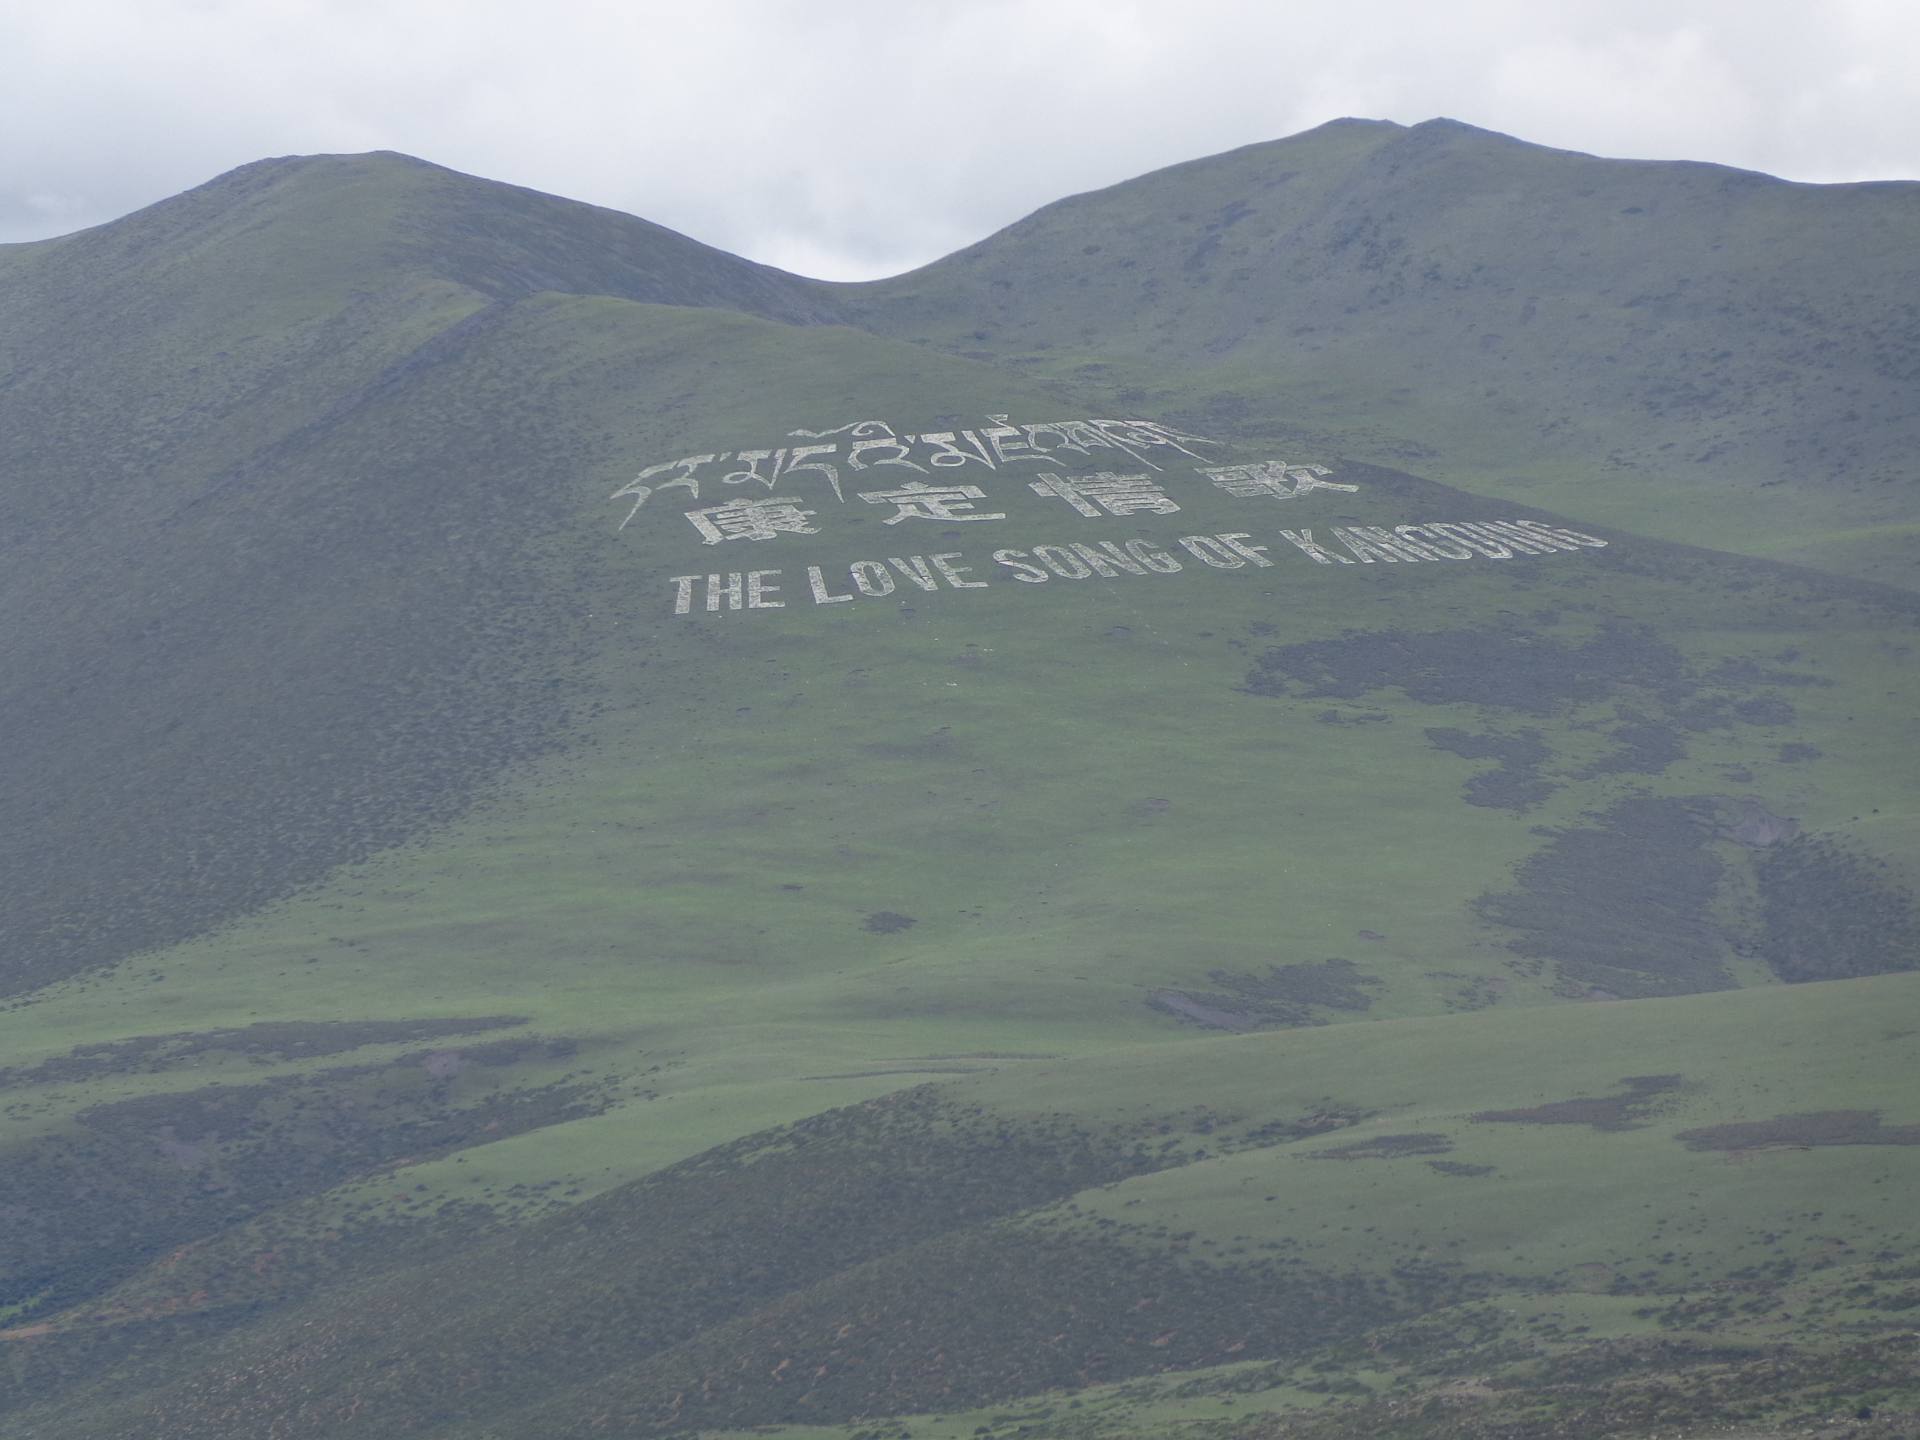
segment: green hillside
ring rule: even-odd
[[[1920,1138],[1920,815],[1911,570],[1911,186],[1809,188],[1697,166],[1599,162],[1453,126],[1345,122],[1068,201],[919,273],[857,287],[783,276],[637,220],[384,155],[262,162],[95,232],[0,252],[0,594],[6,606],[0,872],[0,1429],[52,1437],[827,1435],[1603,1435],[1850,1417],[1889,1436],[1920,1414],[1911,1161]],[[1676,389],[1720,348],[1712,397]]]

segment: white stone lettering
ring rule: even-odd
[[[1068,579],[1086,579],[1094,572],[1071,548],[1055,544],[1035,545],[1031,553],[1055,575]]]
[[[1222,569],[1241,569],[1246,563],[1232,548],[1213,536],[1195,535],[1180,538],[1178,543],[1196,558],[1213,568]]]
[[[891,436],[852,441],[848,449],[848,467],[857,471],[880,465],[900,466],[921,473],[927,473],[926,468],[910,459],[910,443],[915,437],[910,435],[905,437]]]
[[[1019,424],[1003,413],[974,428],[920,433],[898,432],[887,422],[871,418],[824,429],[793,428],[787,438],[818,443],[747,448],[692,456],[647,467],[609,497],[630,502],[617,528],[626,529],[650,497],[665,488],[683,488],[696,502],[702,495],[702,466],[729,465],[718,473],[719,484],[757,487],[768,493],[798,484],[802,476],[824,482],[837,501],[845,502],[841,466],[859,472],[891,466],[922,474],[977,464],[990,472],[1025,462],[1040,464],[1065,456],[1089,457],[1099,450],[1124,455],[1151,472],[1163,468],[1151,455],[1181,454],[1195,461],[1203,458],[1195,446],[1216,446],[1220,442],[1145,419],[1074,419]],[[1176,513],[1178,503],[1140,476],[1105,473],[1076,480],[1084,485],[1073,493],[1051,492],[1089,514]],[[1325,467],[1291,466],[1291,493],[1320,484],[1333,488],[1356,488],[1315,480]],[[955,516],[950,519],[985,519],[985,515]]]
[[[1013,578],[1023,583],[1032,584],[1045,583],[1049,577],[1046,569],[1027,563],[1025,557],[1028,552],[1002,548],[993,552],[991,557],[995,562],[1013,571]]]
[[[891,525],[914,519],[954,522],[997,520],[1006,519],[1005,512],[971,514],[975,502],[985,498],[985,492],[977,486],[963,485],[932,486],[917,480],[895,490],[859,492],[860,498],[868,503],[896,505],[898,511],[881,523]]]
[[[1360,487],[1356,484],[1331,481],[1320,478],[1332,473],[1327,467],[1316,465],[1297,465],[1275,460],[1250,464],[1201,468],[1200,473],[1208,475],[1216,487],[1238,498],[1265,497],[1280,499],[1290,499],[1317,489],[1356,493]]]
[[[1469,548],[1473,553],[1489,558],[1502,560],[1512,558],[1512,551],[1475,533],[1471,527],[1453,522],[1427,522],[1422,528],[1433,535],[1453,540]]]
[[[807,567],[810,590],[815,604],[849,603],[855,598],[851,593],[835,594],[830,592],[821,568],[817,565],[811,565]]]
[[[1595,536],[1561,527],[1553,527],[1536,520],[1518,520],[1511,523],[1524,529],[1559,538],[1580,547],[1589,548],[1606,548],[1608,542]]]
[[[733,457],[736,462],[744,462],[744,468],[729,471],[721,476],[722,483],[730,485],[757,483],[772,491],[779,463],[785,459],[787,452],[784,448],[776,449],[749,449],[736,452]]]
[[[1105,472],[1068,478],[1053,472],[1044,472],[1028,486],[1036,494],[1061,498],[1084,517],[1097,518],[1102,515],[1121,516],[1137,513],[1172,514],[1181,509],[1149,474],[1124,475]]]
[[[1072,550],[1099,575],[1105,578],[1114,578],[1123,572],[1139,575],[1147,573],[1144,566],[1123,551],[1113,541],[1104,541],[1099,548],[1085,542],[1072,542]]]
[[[988,416],[995,423],[981,429],[980,433],[987,441],[998,463],[1002,465],[1025,461],[1041,462],[1047,458],[1044,452],[1035,449],[1021,428],[1010,425],[1006,415]]]
[[[1336,527],[1331,532],[1333,537],[1342,544],[1363,564],[1372,564],[1377,559],[1390,563],[1399,563],[1404,557],[1391,547],[1377,545],[1364,536],[1356,534],[1353,527]]]
[[[930,556],[932,564],[949,585],[957,589],[988,588],[988,581],[962,579],[961,576],[972,573],[971,568],[956,565],[952,563],[962,558],[958,551]]]
[[[732,540],[766,541],[782,533],[809,535],[819,533],[809,520],[817,512],[801,508],[795,497],[744,497],[722,505],[686,512],[686,517],[702,536],[702,545],[713,545]]]
[[[1300,549],[1319,564],[1332,564],[1351,565],[1355,563],[1350,557],[1327,550],[1314,542],[1312,529],[1293,530],[1283,529],[1277,533]]]
[[[1144,450],[1159,447],[1171,448],[1193,459],[1203,458],[1184,443],[1215,444],[1219,442],[1179,431],[1156,421],[1097,419],[1090,423],[1115,444],[1152,468],[1160,468],[1145,458]]]
[[[932,571],[923,556],[914,555],[904,559],[897,557],[889,557],[889,562],[903,577],[923,590],[930,592],[937,590],[938,586]]]
[[[769,582],[782,573],[779,569],[749,571],[746,575],[746,609],[767,609],[784,608],[784,601],[767,598],[778,593],[778,586]]]
[[[921,444],[939,447],[929,458],[931,464],[937,467],[948,468],[973,463],[985,465],[990,469],[995,468],[995,461],[973,430],[962,430],[957,435],[966,441],[971,450],[956,445],[956,432],[925,433],[919,436]]]
[[[659,489],[676,488],[687,489],[695,500],[699,499],[699,482],[694,472],[702,465],[712,463],[723,456],[706,454],[658,464],[644,469],[632,480],[615,491],[609,498],[615,500],[632,496],[633,504],[617,528],[624,529],[648,498]],[[651,483],[655,477],[675,470],[684,472],[669,480]]]
[[[1023,426],[1028,442],[1035,450],[1050,454],[1056,451],[1065,451],[1084,456],[1096,449],[1112,451],[1119,448],[1109,436],[1089,420],[1068,420]],[[1042,436],[1054,436],[1054,443],[1042,443]]]
[[[1424,547],[1378,527],[1370,526],[1353,526],[1344,531],[1335,531],[1351,548],[1355,539],[1369,544],[1389,560],[1396,558],[1409,564],[1438,558]]]
[[[1465,522],[1467,527],[1479,535],[1493,542],[1510,546],[1521,554],[1552,553],[1557,547],[1547,544],[1523,531],[1515,531],[1502,527],[1499,522]]]
[[[893,576],[883,564],[870,561],[856,561],[850,567],[850,574],[857,588],[866,596],[878,598],[892,593],[895,587]]]
[[[742,450],[735,453],[736,461],[746,462],[745,467],[728,472],[721,477],[722,484],[733,485],[757,483],[769,490],[801,473],[810,472],[824,476],[836,499],[844,501],[838,467],[826,461],[812,457],[837,454],[837,445],[827,444],[774,449]]]
[[[1274,563],[1266,554],[1269,547],[1246,543],[1252,538],[1246,532],[1220,533],[1217,538],[1233,551],[1246,559],[1258,568],[1270,568]]]
[[[895,432],[887,422],[876,420],[864,420],[841,425],[830,429],[820,430],[795,429],[788,432],[789,438],[821,439],[843,434],[855,439],[877,435],[891,436]]]
[[[1150,571],[1161,574],[1179,573],[1183,567],[1173,555],[1153,542],[1143,539],[1136,539],[1126,542],[1125,548],[1131,555]]]
[[[1559,556],[1607,544],[1601,539],[1539,521],[1486,520],[1469,522],[1425,522],[1390,527],[1355,525],[1333,527],[1329,543],[1344,546],[1350,555],[1315,542],[1312,530],[1280,530],[1278,534],[1320,567]],[[1175,548],[1138,536],[1131,540],[1066,541],[992,550],[991,560],[1023,585],[1042,585],[1054,580],[1118,579],[1180,573],[1185,568]],[[842,582],[818,564],[805,566],[808,591],[815,606],[895,595],[902,582],[925,593],[990,588],[960,551],[850,562]],[[788,608],[781,594],[782,569],[671,575],[673,615]],[[1255,542],[1247,531],[1181,536],[1176,546],[1212,571],[1274,568],[1268,545]],[[748,508],[786,503],[770,500],[734,502]]]
[[[1424,525],[1403,525],[1395,527],[1395,534],[1412,543],[1418,542],[1430,559],[1471,560],[1476,552],[1454,540],[1450,540]]]
[[[1582,548],[1570,540],[1555,535],[1544,527],[1526,526],[1516,521],[1493,521],[1484,523],[1483,528],[1501,536],[1518,547],[1528,545],[1547,551],[1573,551]]]

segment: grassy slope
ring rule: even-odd
[[[1591,1259],[1615,1269],[1655,1234],[1637,1227],[1634,1195],[1670,1230],[1695,1222],[1664,1187],[1722,1162],[1679,1149],[1684,1123],[1803,1110],[1902,1108],[1898,1034],[1830,1069],[1674,1038],[1802,1026],[1825,1053],[1859,1033],[1864,1015],[1897,1032],[1914,999],[1903,978],[1787,991],[1768,965],[1810,954],[1907,964],[1915,808],[1903,597],[1761,563],[1615,535],[1614,546],[1530,561],[1322,570],[1274,536],[1276,526],[1514,513],[1391,471],[1345,466],[1357,493],[1282,504],[1204,495],[1190,478],[1179,517],[1086,523],[994,476],[993,503],[1012,514],[990,543],[1236,529],[1275,545],[1276,566],[672,619],[665,576],[712,562],[669,511],[617,532],[608,496],[639,463],[876,414],[919,430],[939,417],[1097,413],[1098,387],[1076,393],[849,329],[797,328],[713,309],[541,295],[490,303],[484,321],[419,365],[400,365],[266,472],[323,499],[248,530],[249,545],[318,516],[329,555],[365,545],[356,495],[391,495],[428,537],[376,559],[412,587],[397,602],[356,571],[326,592],[356,598],[380,625],[282,633],[290,662],[364,679],[386,646],[447,648],[442,625],[489,595],[486,569],[512,563],[462,689],[391,670],[395,705],[528,727],[547,749],[439,812],[432,770],[367,771],[425,841],[374,855],[210,935],[39,991],[0,1019],[8,1199],[64,1242],[118,1236],[113,1252],[48,1265],[13,1256],[1,1323],[18,1404],[69,1391],[43,1433],[133,1433],[124,1379],[186,1364],[178,1347],[236,1325],[233,1356],[275,1354],[285,1322],[347,1338],[320,1365],[308,1426],[336,1424],[379,1341],[361,1335],[366,1313],[404,1337],[423,1325],[408,1296],[468,1285],[475,1318],[435,1321],[431,1348],[455,1374],[487,1349],[501,1263],[524,1264],[544,1364],[501,1363],[493,1406],[576,1386],[537,1403],[645,1408],[838,1304],[872,1306],[937,1333],[970,1359],[961,1389],[930,1389],[911,1364],[881,1389],[831,1391],[831,1414],[858,1415],[1075,1382],[982,1317],[1038,1283],[1058,1295],[1133,1274],[1259,1322],[1259,1353],[1291,1365],[1314,1350],[1312,1307],[1264,1306],[1260,1271],[1234,1291],[1232,1245],[1309,1245],[1339,1284],[1413,1248],[1415,1228],[1469,1246],[1507,1292],[1551,1278],[1567,1212],[1592,1217]],[[688,1329],[657,1356],[620,1351],[635,1299],[585,1300],[586,1276],[618,1276],[662,1183],[694,1217],[743,1195],[729,1157],[661,1181],[664,1168],[766,1127],[936,1078],[1019,1133],[1092,1135],[1084,1164],[1104,1178],[1219,1145],[1217,1110],[1253,1126],[1327,1101],[1376,1113],[1367,1133],[1439,1132],[1501,1180],[1460,1177],[1423,1159],[1296,1162],[1272,1146],[1129,1181],[1037,1233],[944,1209],[942,1176],[1009,1177],[1006,1213],[1064,1203],[1080,1188],[1071,1166],[1049,1194],[1011,1186],[1011,1174],[951,1121],[875,1111],[883,1142],[832,1131],[823,1167],[881,1185],[919,1135],[934,1180],[878,1252],[827,1245],[809,1276],[769,1265],[806,1234],[885,1201],[821,1189],[816,1219],[741,1218],[746,1269],[668,1306]],[[1576,1127],[1462,1127],[1473,1108],[1605,1093],[1623,1075],[1683,1072],[1672,1123],[1619,1135]],[[1818,832],[1807,910],[1833,927],[1804,937],[1769,924],[1770,854],[1714,836],[1724,811],[1699,797],[1752,798]],[[962,526],[919,538],[830,511],[820,536],[764,546],[753,563],[828,563],[913,549],[984,550]],[[495,1034],[427,1040],[384,1030],[185,1039],[138,1062],[85,1048],[269,1023],[519,1017]],[[1742,995],[1568,1007],[1596,990],[1581,936],[1652,935],[1641,966],[1604,977],[1612,994],[1758,985]],[[1244,1006],[1254,1021],[1391,1021],[1240,1039],[1207,1033],[1147,1002],[1168,991]],[[1670,1308],[1674,1283],[1726,1285],[1766,1216],[1738,1208],[1689,1275],[1661,1272],[1641,1284]],[[1099,1303],[1075,1343],[1123,1346],[1116,1374],[1228,1357],[1117,1332]],[[1904,1181],[1884,1145],[1809,1152],[1814,1191]],[[1587,1272],[1552,1293],[1598,1336],[1649,1329]],[[1393,1324],[1418,1305],[1481,1303],[1420,1272],[1379,1306],[1352,1306],[1352,1326]],[[777,1377],[672,1423],[782,1419],[792,1394]],[[1291,426],[1242,416],[1222,458],[1300,457]],[[337,828],[325,785],[276,796],[275,824],[295,836]],[[1842,1333],[1840,1320],[1784,1301],[1755,1333],[1816,1345]],[[543,1215],[593,1196],[617,1243],[582,1249]],[[1889,1207],[1860,1211],[1851,1244],[1905,1255],[1909,1242]],[[224,1402],[162,1395],[154,1433],[193,1434]],[[233,730],[197,730],[177,753],[220,751],[235,785],[257,784]],[[1646,847],[1655,875],[1612,887],[1583,857]],[[1319,1230],[1322,1207],[1379,1204],[1364,1246]],[[419,1375],[388,1395],[387,1433],[421,1433]],[[938,1316],[913,1308],[929,1266],[972,1296]],[[1245,1198],[1279,1164],[1300,1198],[1288,1212]],[[1229,1368],[1174,1412],[1223,1415],[1220,1387],[1254,1385]],[[1628,1195],[1571,1182],[1632,1156]],[[1568,666],[1578,702],[1542,701],[1534,676]],[[204,659],[207,672],[257,675],[267,650]],[[1306,983],[1334,958],[1356,968],[1358,990]],[[1120,1253],[1083,1231],[1149,1218]],[[1500,1232],[1540,1238],[1496,1266]],[[662,1265],[700,1252],[655,1236]],[[147,722],[130,723],[136,758],[152,756]],[[289,1392],[268,1384],[256,1398],[282,1414]],[[902,931],[869,928],[868,916],[912,917]]]

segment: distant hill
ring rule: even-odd
[[[1912,763],[1916,186],[1804,187],[1719,169],[1569,156],[1454,124],[1345,121],[1068,200],[920,272],[856,286],[783,275],[633,218],[387,155],[266,160],[110,225],[0,255],[0,1429],[40,1440],[775,1434],[783,1439],[1628,1435],[1861,1414],[1892,1436],[1920,1415],[1915,1349],[1920,782]]]

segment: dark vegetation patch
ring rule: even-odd
[[[962,1074],[977,1074],[987,1067],[976,1065],[929,1064],[820,1074],[802,1075],[799,1079],[811,1081],[829,1081],[897,1075]]]
[[[1230,1009],[1177,991],[1159,990],[1152,992],[1147,1002],[1150,1008],[1212,1028],[1243,1034],[1258,1028],[1258,1021],[1238,1009]]]
[[[1356,1125],[1369,1118],[1371,1113],[1356,1107],[1329,1106],[1304,1115],[1261,1122],[1222,1144],[1222,1150],[1242,1150],[1267,1148],[1314,1136],[1327,1134]]]
[[[1474,905],[1480,918],[1518,933],[1508,947],[1521,956],[1556,963],[1562,985],[1623,997],[1681,994],[1724,988],[1732,984],[1722,962],[1727,947],[1711,908],[1724,868],[1709,846],[1710,833],[1691,801],[1636,796],[1614,805],[1593,825],[1556,831],[1547,845],[1516,867],[1516,889],[1483,895]]]
[[[1442,1154],[1452,1151],[1452,1143],[1447,1135],[1436,1132],[1415,1132],[1377,1136],[1343,1145],[1311,1152],[1307,1158],[1337,1160],[1384,1159]]]
[[[1684,1078],[1679,1075],[1624,1077],[1620,1094],[1602,1097],[1578,1097],[1522,1109],[1478,1112],[1470,1118],[1478,1123],[1578,1124],[1604,1131],[1622,1131],[1640,1127],[1656,1107],[1658,1097],[1680,1087]]]
[[[1335,958],[1325,961],[1273,966],[1263,976],[1214,970],[1207,978],[1219,989],[1199,994],[1170,990],[1155,990],[1147,1003],[1154,1008],[1210,1027],[1235,1031],[1326,1023],[1319,1010],[1358,1012],[1371,1008],[1370,992],[1383,984],[1345,959]]]
[[[1475,734],[1460,729],[1433,727],[1423,732],[1433,747],[1469,759],[1492,759],[1498,762],[1497,768],[1470,778],[1464,787],[1463,798],[1470,804],[1521,812],[1541,802],[1557,787],[1539,774],[1539,767],[1552,756],[1539,731],[1527,728],[1513,735]]]
[[[1837,979],[1920,969],[1920,918],[1912,892],[1893,878],[1886,863],[1850,847],[1836,836],[1808,833],[1772,848],[1758,863],[1763,955],[1776,976],[1789,982]]]
[[[1670,765],[1686,757],[1686,747],[1679,731],[1674,727],[1643,716],[1632,716],[1607,732],[1617,748],[1586,767],[1579,778],[1593,778],[1614,774],[1660,774]]]
[[[1367,992],[1380,986],[1381,981],[1360,971],[1352,962],[1337,957],[1318,963],[1307,962],[1271,967],[1264,976],[1212,972],[1209,978],[1234,994],[1279,1004],[1317,1006],[1346,1011],[1363,1011],[1370,1008],[1371,998]]]
[[[1735,703],[1735,714],[1743,723],[1760,726],[1777,726],[1791,724],[1797,716],[1792,704],[1781,697],[1770,695],[1759,695]]]
[[[1462,972],[1428,971],[1426,977],[1444,987],[1440,992],[1440,1000],[1449,1013],[1471,1012],[1492,1007],[1509,988],[1510,982],[1506,977],[1478,975]]]
[[[1740,692],[1709,691],[1676,708],[1672,713],[1680,727],[1690,731],[1731,730],[1742,724],[1763,727],[1776,727],[1792,723],[1796,716],[1795,707],[1783,697],[1765,692],[1743,696]]]
[[[876,741],[863,744],[862,749],[867,753],[883,759],[922,760],[937,758],[950,754],[956,746],[955,738],[950,727],[943,726],[919,738],[902,741]]]
[[[1684,729],[1696,733],[1733,728],[1734,720],[1731,703],[1725,695],[1708,695],[1675,708],[1672,713],[1677,724]]]
[[[1680,1131],[1676,1138],[1690,1149],[1732,1151],[1778,1146],[1803,1147],[1838,1145],[1920,1145],[1920,1124],[1886,1126],[1877,1111],[1840,1110],[1780,1115],[1767,1120],[1729,1123]]]
[[[1817,746],[1802,742],[1788,742],[1778,746],[1777,757],[1782,763],[1794,764],[1810,762],[1820,758],[1823,753]]]
[[[1780,668],[1750,657],[1740,657],[1722,661],[1704,677],[1712,684],[1743,689],[1770,686],[1831,688],[1835,683],[1831,678],[1811,672]],[[1789,650],[1772,658],[1787,665],[1801,660],[1800,652]]]
[[[1488,1165],[1446,1160],[1430,1160],[1426,1162],[1429,1167],[1445,1175],[1458,1178],[1481,1178],[1496,1173],[1496,1167]]]
[[[386,1166],[422,1160],[598,1112],[608,1103],[599,1087],[581,1078],[515,1088],[510,1071],[516,1064],[565,1058],[572,1042],[527,1038],[409,1054],[385,1063],[345,1066],[248,1085],[221,1085],[114,1101],[82,1111],[72,1126],[0,1151],[0,1306],[34,1302],[32,1313],[51,1313],[116,1284],[168,1250]]]
[[[1687,666],[1679,651],[1644,627],[1615,624],[1583,642],[1563,642],[1520,627],[1418,632],[1397,630],[1353,632],[1333,640],[1305,642],[1266,650],[1246,678],[1244,689],[1257,695],[1355,700],[1379,689],[1398,688],[1416,702],[1432,704],[1472,703],[1546,717],[1563,713],[1571,704],[1600,699],[1627,685],[1676,702],[1692,688]]]
[[[894,934],[910,929],[918,923],[917,918],[896,912],[884,910],[867,915],[862,922],[862,929],[870,933],[881,934]]]
[[[524,1016],[488,1016],[484,1017],[380,1021],[269,1021],[236,1028],[131,1037],[125,1040],[78,1046],[66,1054],[28,1066],[0,1069],[0,1086],[63,1083],[113,1075],[154,1073],[188,1061],[226,1053],[267,1061],[292,1061],[333,1055],[375,1044],[405,1043],[527,1024]]]

